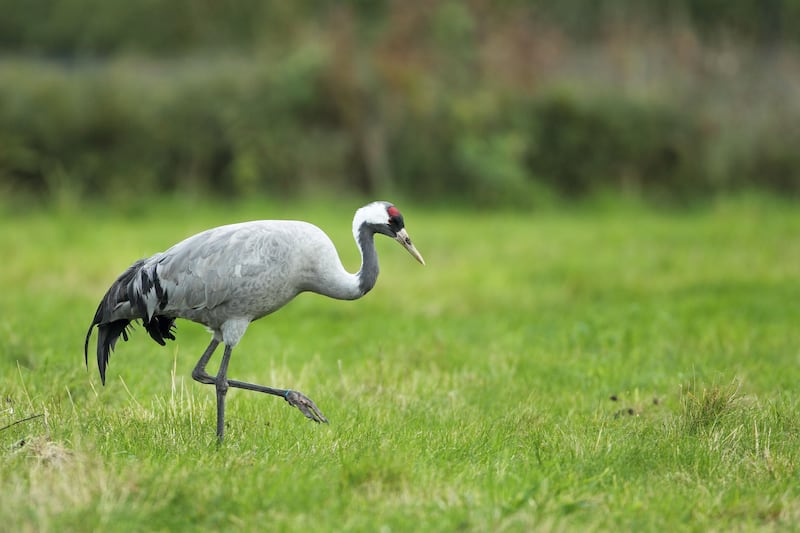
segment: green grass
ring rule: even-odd
[[[162,249],[193,232],[219,223],[256,218],[302,218],[316,222],[333,237],[347,266],[355,271],[359,257],[348,228],[356,202],[336,201],[303,204],[171,202],[119,211],[96,205],[48,210],[5,203],[0,210],[0,426],[37,414],[46,415],[0,431],[0,518],[6,530],[23,531],[230,529],[390,530],[792,530],[800,520],[800,269],[800,215],[793,204],[745,197],[682,213],[651,212],[634,206],[578,208],[560,212],[490,214],[402,205],[412,237],[429,264],[423,268],[389,239],[377,239],[383,272],[374,291],[358,302],[340,302],[304,294],[275,315],[253,324],[232,358],[232,378],[300,389],[314,399],[331,422],[327,427],[312,424],[281,400],[235,389],[229,393],[226,442],[214,444],[214,389],[191,381],[190,371],[209,340],[203,327],[181,321],[177,341],[161,349],[140,330],[112,356],[107,387],[101,387],[94,362],[84,369],[82,347],[85,330],[106,287],[135,259]]]

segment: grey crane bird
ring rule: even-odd
[[[201,383],[215,385],[217,402],[217,437],[221,441],[224,435],[225,398],[229,387],[240,388],[282,397],[314,422],[328,422],[313,401],[298,391],[265,386],[228,379],[227,374],[231,352],[241,339],[250,323],[279,309],[300,293],[310,291],[337,299],[352,300],[360,298],[373,288],[380,270],[373,237],[377,233],[394,238],[423,265],[424,260],[412,243],[405,229],[402,214],[390,202],[373,202],[357,210],[353,222],[353,234],[361,253],[361,269],[355,274],[348,273],[343,266],[333,243],[321,229],[307,222],[278,220],[262,220],[216,227],[187,238],[163,252],[135,262],[111,286],[99,304],[85,340],[85,360],[88,368],[88,347],[93,328],[97,325],[97,364],[104,385],[109,357],[120,336],[127,342],[131,322],[140,321],[154,341],[165,346],[165,339],[174,340],[174,319],[183,318],[202,324],[212,332],[212,340],[194,368],[192,378]],[[224,352],[216,377],[206,373],[206,366],[220,343],[224,343]]]

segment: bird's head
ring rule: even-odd
[[[380,233],[388,236],[396,240],[418,261],[424,265],[424,260],[413,244],[405,228],[403,216],[395,206],[389,202],[379,201],[368,204],[357,211],[353,223],[353,232],[357,240],[362,227],[366,225],[373,233]]]

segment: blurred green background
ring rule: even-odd
[[[285,2],[198,0],[0,0],[0,193],[44,199],[120,198],[167,193],[239,196],[261,194],[282,198],[313,194],[395,195],[427,202],[457,202],[471,205],[527,207],[612,193],[675,205],[753,189],[790,197],[800,194],[800,0],[661,0],[407,1]]]

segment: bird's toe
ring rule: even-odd
[[[293,406],[298,408],[306,417],[318,423],[328,423],[327,419],[312,400],[303,394],[297,391],[290,390],[286,393],[285,398],[288,403]]]

